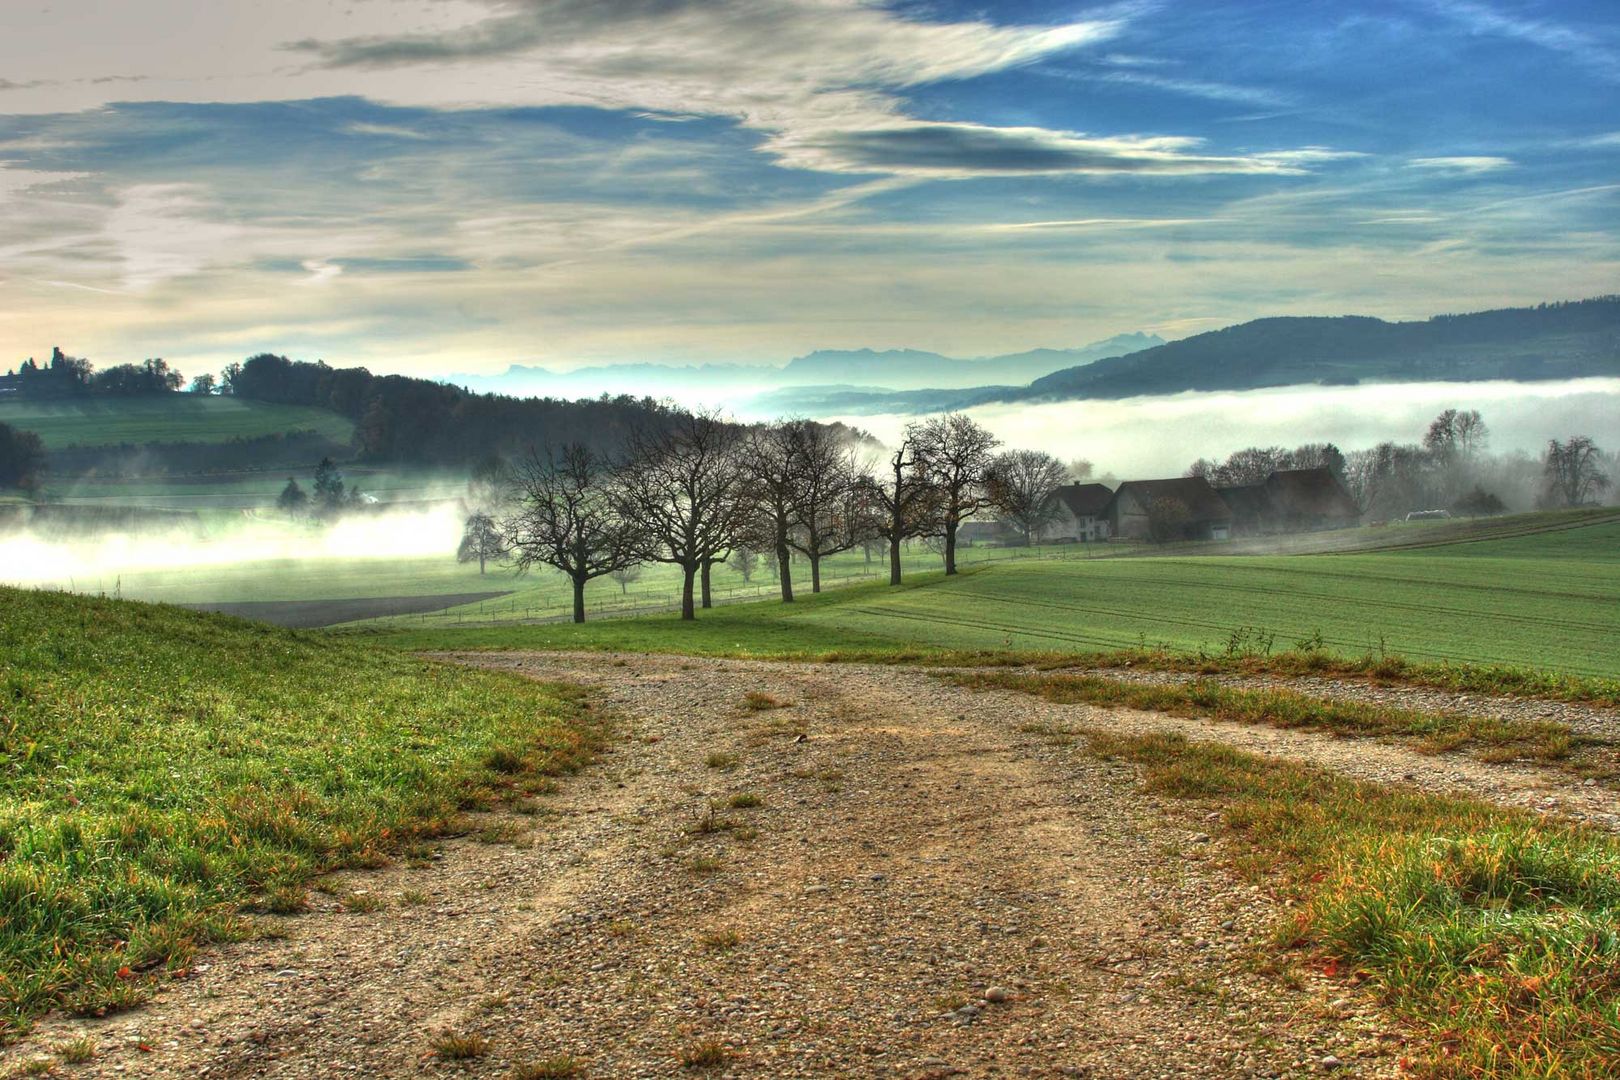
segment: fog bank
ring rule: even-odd
[[[1517,449],[1538,455],[1548,439],[1590,434],[1604,450],[1620,450],[1620,378],[1593,378],[1562,382],[1407,383],[1345,387],[1300,386],[1233,392],[1198,392],[1118,400],[980,406],[967,412],[1011,447],[1043,450],[1065,459],[1085,458],[1122,479],[1179,476],[1198,457],[1222,458],[1244,447],[1330,441],[1347,451],[1387,441],[1419,442],[1433,416],[1445,408],[1479,409],[1491,430],[1491,449],[1499,453]],[[913,415],[834,416],[893,445]]]
[[[0,584],[70,588],[80,591],[112,590],[119,575],[158,571],[196,572],[227,565],[248,565],[283,560],[453,557],[462,532],[462,510],[453,502],[422,510],[350,514],[327,525],[295,524],[283,519],[244,514],[239,524],[207,530],[185,528],[76,535],[28,530],[0,534]]]

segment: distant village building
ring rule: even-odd
[[[1014,535],[1013,531],[998,521],[970,520],[960,524],[957,531],[957,545],[967,547],[1007,543]]]
[[[1203,477],[1180,478],[1124,482],[1112,497],[1103,512],[1112,536],[1124,539],[1155,539],[1224,540],[1230,538],[1233,520],[1232,509]]]
[[[1050,496],[1048,505],[1055,515],[1051,523],[1041,528],[1037,536],[1038,543],[1091,542],[1107,540],[1111,534],[1110,524],[1105,512],[1114,494],[1107,486],[1097,483],[1077,484],[1061,486]]]
[[[1324,468],[1274,470],[1263,484],[1226,487],[1217,490],[1232,512],[1232,536],[1249,536],[1353,527],[1361,522],[1361,510],[1332,471]]]

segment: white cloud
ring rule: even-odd
[[[1498,156],[1442,156],[1412,159],[1407,163],[1410,167],[1434,171],[1464,174],[1479,174],[1497,171],[1514,167],[1515,163],[1510,159]]]
[[[246,19],[226,19],[216,9],[239,9],[241,2],[208,5],[186,34],[174,24],[193,7],[175,0],[151,0],[140,20],[90,0],[63,0],[51,15],[30,14],[15,35],[18,72],[0,107],[10,112],[85,108],[111,101],[261,101],[357,94],[387,104],[427,107],[586,105],[673,117],[722,116],[766,135],[765,148],[789,166],[844,172],[937,176],[993,174],[1134,172],[1173,175],[1220,173],[1294,173],[1343,155],[1317,148],[1242,155],[1197,154],[1193,140],[1127,134],[1098,136],[1039,128],[927,123],[911,119],[899,94],[914,87],[994,73],[1114,39],[1144,6],[1125,4],[1058,26],[1006,26],[978,20],[915,21],[864,0],[450,0],[420,8],[360,2],[340,13],[325,0],[285,0]],[[375,137],[416,138],[408,128],[353,123],[351,133]],[[76,11],[101,26],[95,40],[118,39],[116,51],[85,41]],[[1187,83],[1182,91],[1254,97],[1235,88]],[[109,69],[128,74],[116,86],[97,81]]]

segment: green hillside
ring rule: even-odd
[[[789,606],[769,602],[741,604],[703,613],[694,625],[663,615],[574,626],[502,627],[481,630],[403,631],[399,644],[596,647],[739,654],[925,648],[1099,652],[1142,644],[1220,651],[1234,630],[1251,627],[1283,649],[1320,632],[1325,647],[1343,655],[1387,652],[1420,660],[1513,665],[1600,676],[1620,674],[1620,520],[1609,517],[1584,527],[1471,542],[1370,553],[1267,556],[1183,556],[1058,560],[1014,560],[975,567],[955,579],[919,574],[903,589],[863,584]]]
[[[0,403],[0,423],[38,433],[49,449],[163,442],[218,442],[311,429],[330,439],[346,443],[353,434],[353,422],[333,412],[317,407],[268,404],[235,398],[175,393],[137,397]]]
[[[361,645],[164,607],[0,588],[0,804],[0,1041],[40,1010],[58,1005],[92,1008],[136,999],[203,940],[242,931],[233,914],[242,902],[286,911],[300,905],[304,880],[327,868],[376,862],[398,847],[443,830],[461,808],[532,787],[542,774],[576,766],[591,743],[575,693],[513,677],[435,665]]]

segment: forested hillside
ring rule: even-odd
[[[1620,295],[1534,307],[1438,316],[1419,322],[1392,322],[1366,317],[1260,319],[1077,368],[1066,369],[1036,380],[1025,389],[987,393],[985,400],[1110,398],[1200,390],[1228,390],[1315,383],[1348,385],[1364,381],[1472,381],[1502,379],[1526,381],[1620,374]]]

